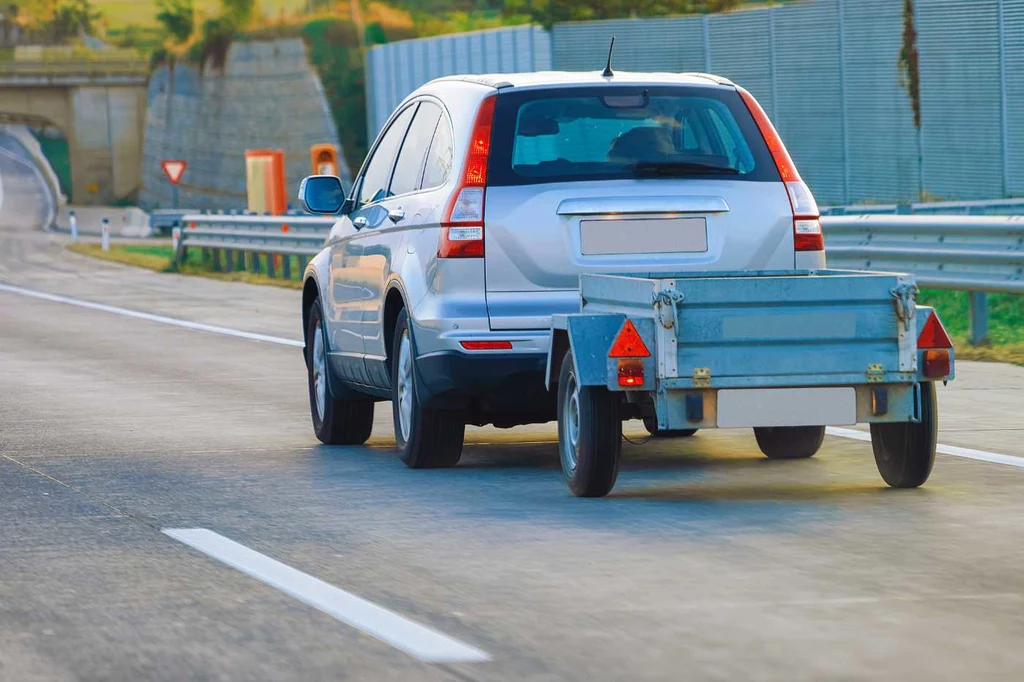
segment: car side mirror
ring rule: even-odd
[[[305,178],[300,185],[299,194],[303,207],[307,212],[319,214],[336,214],[343,209],[347,201],[342,183],[338,177],[329,175],[318,175]]]

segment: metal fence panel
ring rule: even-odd
[[[1000,101],[998,0],[917,0],[916,7],[921,70],[921,126],[923,183],[926,190],[942,199],[985,199],[1004,195]]]
[[[601,71],[605,65],[611,38],[617,38],[612,68],[625,71],[655,71],[674,72],[706,70],[704,42],[703,21],[701,17],[671,17],[662,19],[629,19],[587,22],[573,22],[554,25],[552,32],[555,68],[568,71]]]
[[[776,112],[775,91],[773,79],[774,67],[772,55],[772,10],[767,8],[726,14],[710,15],[708,31],[710,40],[709,48],[711,65],[715,73],[729,78],[747,89],[756,97],[770,117],[774,119]]]
[[[1006,96],[1003,111],[1005,118],[1006,137],[1005,146],[1007,175],[1006,180],[1007,195],[1016,196],[1024,196],[1024,114],[1024,32],[1024,0],[1002,0],[1003,4],[1003,74]]]
[[[917,131],[914,125],[909,95],[900,84],[898,64],[903,32],[902,3],[891,0],[841,0],[842,57],[850,186],[848,201],[916,201],[920,195]]]
[[[434,78],[461,73],[493,73],[550,69],[550,40],[545,31],[531,25],[448,36],[405,41],[372,47],[368,52],[366,63],[367,121],[369,136],[374,138],[394,109],[407,95],[426,82]]]
[[[779,7],[773,11],[774,34],[773,59],[775,66],[775,113],[779,130],[805,181],[811,186],[818,200],[833,203],[848,202],[844,170],[843,100],[839,64],[838,0],[823,0],[815,3]]]

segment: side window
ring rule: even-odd
[[[452,169],[454,156],[450,122],[447,116],[442,116],[438,123],[428,152],[421,187],[426,188],[440,187],[446,182]]]
[[[398,156],[398,160],[390,188],[389,195],[399,195],[418,190],[425,155],[441,114],[440,106],[425,100],[420,104]]]
[[[370,160],[364,173],[360,190],[359,201],[360,206],[379,201],[387,197],[395,158],[402,143],[416,107],[411,105],[397,117],[384,135]]]

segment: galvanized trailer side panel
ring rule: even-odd
[[[588,276],[580,278],[584,312],[620,313],[629,316],[655,319],[659,387],[668,389],[846,385],[870,383],[915,382],[917,366],[915,347],[917,325],[908,289],[913,280],[898,274],[821,271],[813,274],[806,272],[716,274],[672,278]],[[896,302],[903,295],[902,309]]]

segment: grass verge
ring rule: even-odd
[[[210,269],[210,264],[203,262],[201,253],[195,250],[189,251],[186,261],[179,266],[174,263],[172,248],[168,243],[148,244],[112,244],[109,251],[103,252],[101,244],[80,242],[68,245],[68,249],[72,252],[100,259],[143,268],[159,272],[202,276],[214,279],[295,289],[302,289],[302,281],[268,277],[264,275],[246,271],[216,272]],[[301,267],[297,259],[292,261],[292,273],[301,273]]]

